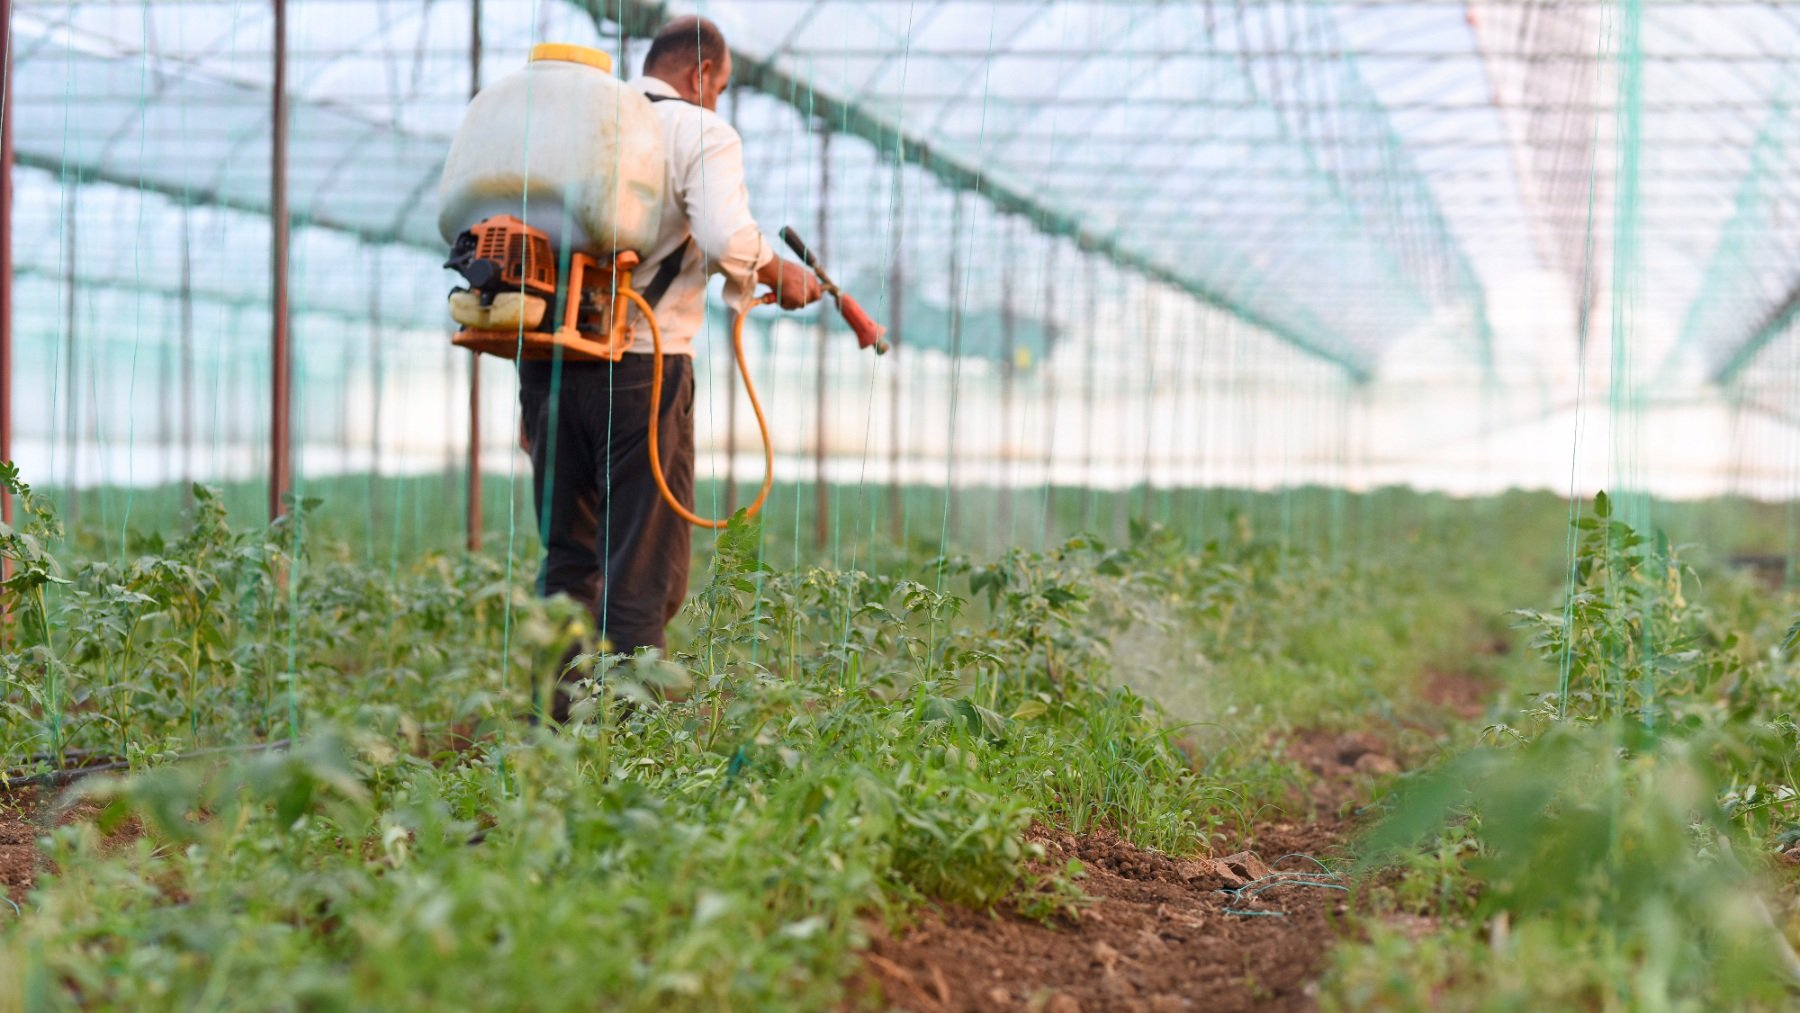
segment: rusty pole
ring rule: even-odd
[[[817,306],[817,340],[815,446],[815,509],[814,542],[816,547],[823,548],[827,541],[829,530],[829,491],[826,483],[827,393],[828,376],[827,365],[829,318],[825,303],[821,301]],[[827,256],[830,188],[829,163],[830,131],[828,126],[819,134],[820,170],[817,225],[812,247],[817,253],[822,263]]]
[[[738,505],[738,491],[735,473],[735,454],[738,443],[738,415],[735,391],[735,363],[732,346],[729,341],[719,341],[720,374],[725,397],[726,427],[724,454],[724,477],[725,512],[727,516],[735,513]]]
[[[1053,366],[1053,353],[1059,338],[1059,327],[1056,314],[1057,266],[1061,244],[1053,240],[1049,245],[1044,258],[1044,290],[1041,304],[1043,343],[1042,359],[1036,363],[1044,390],[1045,414],[1043,431],[1047,436],[1044,461],[1045,472],[1044,525],[1043,540],[1054,539],[1056,530],[1055,461],[1057,426],[1057,379]]]
[[[720,360],[724,363],[720,367],[725,397],[726,422],[724,476],[724,491],[727,516],[734,514],[738,506],[738,490],[735,473],[735,454],[738,444],[738,414],[735,390],[735,363],[732,345],[729,341],[719,341]]]
[[[1156,399],[1159,391],[1157,353],[1160,343],[1161,316],[1158,305],[1160,292],[1146,280],[1141,288],[1140,317],[1144,341],[1144,363],[1146,367],[1148,390],[1144,399],[1144,439],[1142,460],[1144,493],[1139,519],[1147,525],[1151,519],[1152,505],[1155,494],[1155,439],[1157,415]]]
[[[11,0],[0,0],[0,87],[0,460],[11,461],[12,369],[13,270],[12,253],[13,217],[12,211],[13,119],[12,115],[10,21],[12,10]],[[11,495],[0,489],[0,519],[9,525],[14,520]],[[0,577],[10,577],[10,565],[0,558]]]
[[[287,181],[288,107],[286,89],[286,0],[274,0],[270,227],[272,235],[271,251],[272,391],[271,451],[268,509],[272,521],[283,514],[283,500],[291,485],[290,427],[291,423],[288,276],[289,223]]]
[[[1016,266],[1015,240],[1017,219],[1009,216],[1004,226],[1001,277],[1000,325],[1001,329],[1000,372],[1000,437],[997,457],[999,490],[997,512],[1006,525],[1008,545],[1012,543],[1015,530],[1012,454],[1014,411],[1016,388],[1016,316],[1014,300],[1014,286]]]
[[[482,537],[481,413],[480,392],[480,352],[470,351],[469,427],[466,546],[469,552],[480,551]],[[470,94],[471,100],[479,90],[481,78],[481,0],[471,0]]]
[[[180,343],[180,474],[184,505],[191,505],[194,476],[193,459],[194,341],[194,320],[192,290],[190,208],[184,203],[182,213],[179,285]]]
[[[903,356],[900,361],[889,367],[889,448],[890,466],[887,491],[888,509],[893,542],[897,547],[904,544],[905,522],[900,481],[900,474],[903,457],[901,397],[901,362],[905,361]],[[903,163],[896,158],[895,168],[896,178],[890,264],[889,337],[891,347],[897,351],[903,343],[903,311],[906,296],[903,252],[904,198]]]
[[[79,253],[78,234],[80,175],[76,174],[74,187],[64,187],[63,287],[64,291],[64,340],[66,424],[68,447],[66,470],[67,502],[64,507],[65,525],[72,529],[80,518],[80,462],[82,425],[79,356],[79,282],[75,267]]]
[[[0,0],[0,461],[11,461],[12,367],[13,269],[12,258],[13,215],[12,210],[13,124],[12,115],[10,21],[12,10],[11,0]],[[0,520],[9,525],[14,521],[11,494],[0,488]],[[4,642],[12,616],[4,606],[0,604],[0,643]],[[0,581],[11,577],[10,561],[0,556]]]
[[[1083,323],[1085,350],[1083,414],[1085,432],[1081,470],[1081,482],[1085,492],[1080,524],[1083,531],[1091,531],[1096,519],[1098,493],[1094,477],[1098,356],[1099,349],[1097,295],[1092,257],[1085,258],[1080,273],[1084,280],[1085,296]]]
[[[371,527],[371,548],[381,520],[380,503],[380,479],[382,472],[382,406],[385,382],[381,341],[383,331],[381,295],[379,285],[371,285],[368,292],[369,358],[371,377],[370,436],[371,459],[369,484]],[[381,249],[379,245],[371,244],[366,248],[370,262],[369,278],[376,279],[381,278]]]
[[[738,507],[738,492],[735,470],[735,454],[739,444],[738,433],[739,421],[738,400],[735,393],[736,387],[734,352],[729,341],[720,341],[720,347],[724,364],[722,373],[727,417],[724,484],[727,515],[734,514]],[[732,88],[730,94],[729,121],[735,130],[738,123],[739,101],[743,88]],[[621,33],[621,50],[624,51],[624,33]]]
[[[963,190],[957,189],[952,193],[951,242],[949,257],[949,351],[951,375],[950,392],[950,409],[946,417],[948,423],[955,423],[959,396],[959,360],[962,352],[961,339],[962,314],[961,309],[961,236],[963,216],[962,205]],[[958,462],[956,455],[956,434],[953,428],[946,432],[946,528],[953,532],[959,531]]]
[[[175,475],[176,407],[169,393],[176,389],[177,356],[179,343],[179,314],[173,321],[165,311],[162,315],[157,356],[158,386],[163,393],[158,399],[157,440],[160,446],[164,471],[170,476]]]

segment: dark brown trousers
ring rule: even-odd
[[[664,503],[649,466],[648,443],[652,361],[650,355],[628,354],[619,363],[527,362],[520,365],[522,415],[533,468],[533,494],[545,554],[537,583],[541,595],[566,594],[587,607],[605,644],[614,652],[630,653],[641,647],[665,647],[665,627],[680,608],[688,590],[692,528]],[[694,381],[691,357],[666,354],[659,418],[659,455],[670,490],[691,510],[694,497]]]

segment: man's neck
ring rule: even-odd
[[[651,71],[643,76],[653,79],[664,84],[678,97],[691,104],[698,104],[697,97],[687,94],[678,83]]]

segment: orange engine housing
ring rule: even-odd
[[[579,360],[619,360],[631,344],[626,322],[626,300],[613,298],[617,292],[628,290],[639,257],[632,251],[620,251],[602,260],[580,251],[569,254],[567,279],[559,277],[557,254],[546,233],[511,215],[499,215],[480,221],[458,235],[445,266],[460,273],[469,286],[451,293],[453,302],[464,292],[479,294],[482,307],[521,295],[539,304],[530,324],[489,330],[467,325],[452,338],[456,345],[506,358],[543,359],[561,356]]]
[[[449,266],[460,270],[476,290],[532,291],[546,296],[554,294],[556,287],[556,260],[550,240],[545,233],[509,214],[486,219],[473,225],[459,238]]]

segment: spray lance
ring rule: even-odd
[[[782,227],[779,236],[801,261],[815,273],[824,291],[833,297],[841,317],[857,338],[860,348],[874,348],[878,355],[885,355],[890,348],[884,338],[887,328],[875,322],[852,297],[845,293],[831,280],[807,245],[791,227]]]

